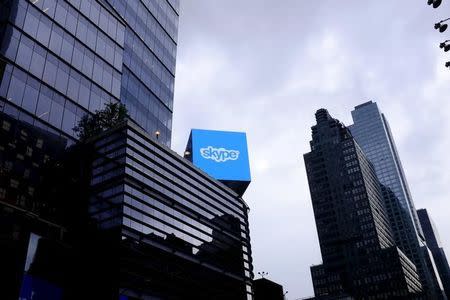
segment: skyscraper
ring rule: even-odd
[[[325,109],[321,109],[316,112],[317,124],[312,127],[311,151],[304,156],[323,262],[322,264],[311,268],[316,299],[335,299],[349,297],[359,299],[363,297],[386,298],[411,296],[420,293],[422,289],[414,264],[395,245],[377,178],[373,167],[346,127],[337,120],[333,119]]]
[[[174,82],[180,0],[18,0],[0,2],[0,127],[4,139],[0,139],[0,244],[8,255],[0,257],[7,267],[0,270],[0,280],[8,285],[2,293],[8,298],[59,300],[64,299],[246,299],[253,299],[252,281],[253,272],[248,221],[248,207],[239,194],[210,176],[170,149]],[[120,125],[72,147],[65,147],[76,142],[74,127],[83,116],[94,112],[110,102],[126,104],[130,118]]]
[[[131,118],[149,133],[159,132],[159,142],[170,146],[179,6],[179,0],[145,0],[139,1],[109,0],[40,0],[32,1],[18,0],[14,1],[1,1],[0,8],[0,109],[15,118],[73,140],[75,135],[72,129],[81,117],[103,107],[104,103],[121,101],[127,106]]]
[[[438,232],[432,219],[429,215],[426,209],[419,209],[417,212],[425,237],[427,244],[431,251],[438,271],[445,291],[446,295],[450,295],[450,270],[447,258],[444,250],[441,244],[439,237]]]
[[[434,265],[433,259],[429,253],[418,218],[398,152],[387,120],[379,110],[377,104],[370,101],[357,106],[352,113],[354,124],[348,127],[353,136],[374,168],[381,185],[383,196],[396,244],[414,263],[418,270],[424,289],[429,292],[430,296],[437,297],[442,291],[442,285]]]

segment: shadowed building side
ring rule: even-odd
[[[424,289],[430,297],[442,297],[443,291],[442,285],[432,257],[426,243],[409,188],[407,181],[389,124],[385,116],[380,111],[376,103],[370,101],[355,107],[352,113],[354,124],[348,128],[368,159],[372,163],[378,179],[382,185],[382,192],[389,219],[396,245],[403,251],[416,266]]]
[[[336,299],[350,297],[358,299],[364,297],[406,297],[418,295],[422,290],[414,264],[398,249],[395,245],[381,193],[380,186],[372,166],[346,127],[330,116],[327,110],[321,109],[316,112],[316,124],[312,129],[311,152],[304,155],[306,168],[322,256],[323,264],[311,268],[316,299]]]
[[[446,295],[450,295],[450,270],[447,258],[444,250],[441,244],[439,237],[438,232],[433,221],[429,215],[426,209],[419,209],[417,211],[420,222],[426,239],[427,244],[430,249],[432,254],[438,271],[445,291]]]
[[[253,281],[254,293],[254,300],[283,300],[285,299],[283,291],[283,287],[281,285],[274,282],[265,278],[261,278]]]
[[[115,271],[120,279],[118,292],[127,299],[145,299],[151,297],[166,299],[240,299],[245,300],[252,299],[252,284],[253,272],[248,221],[248,207],[239,195],[226,186],[195,167],[192,163],[157,142],[132,122],[128,121],[120,126],[94,138],[91,143],[98,155],[93,161],[91,186],[93,195],[90,207],[91,217],[97,220],[104,235],[108,237],[112,249],[118,249],[110,261],[119,263]]]

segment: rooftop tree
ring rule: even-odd
[[[100,110],[96,110],[94,114],[87,114],[80,119],[78,125],[73,128],[74,131],[77,135],[80,141],[85,141],[90,138],[116,126],[122,122],[128,117],[128,113],[126,108],[124,104],[120,103],[115,103],[111,102],[106,104],[104,108]]]

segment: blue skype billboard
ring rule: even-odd
[[[220,181],[241,182],[249,183],[251,179],[246,134],[241,132],[234,132],[192,129],[190,139],[188,145],[188,150],[191,154],[191,160],[193,164],[207,173],[212,177]]]

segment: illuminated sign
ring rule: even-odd
[[[225,162],[228,160],[238,160],[239,158],[239,154],[240,152],[236,150],[229,150],[222,148],[214,148],[210,146],[206,147],[208,148],[201,148],[200,151],[202,157],[207,159],[211,159],[217,162]]]
[[[250,173],[246,134],[241,132],[233,132],[206,130],[192,129],[187,151],[192,154],[190,158],[194,164],[214,178],[223,181],[244,182],[248,183],[251,179]]]

